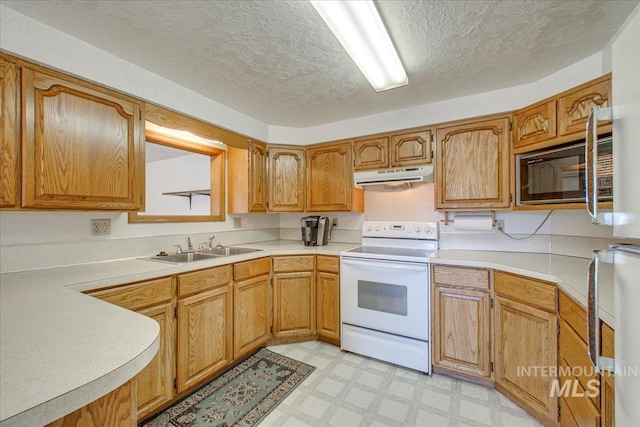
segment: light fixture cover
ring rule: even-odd
[[[329,0],[309,0],[376,91],[379,92],[408,84],[408,77],[372,0],[339,1]]]

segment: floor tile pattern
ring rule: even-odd
[[[493,389],[436,374],[428,376],[419,372],[342,351],[338,347],[317,341],[268,347],[273,351],[316,367],[315,371],[263,420],[260,426],[304,427],[335,426],[345,427],[368,426],[414,426],[455,427],[460,426],[483,427],[541,427],[543,426],[505,397]]]

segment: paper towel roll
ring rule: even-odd
[[[493,231],[493,220],[492,216],[470,215],[457,215],[454,219],[454,229],[457,231]]]

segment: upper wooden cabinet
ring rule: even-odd
[[[0,138],[0,207],[7,208],[17,207],[19,203],[19,185],[20,181],[19,172],[19,134],[20,130],[19,121],[20,101],[18,68],[15,63],[7,61],[0,57]]]
[[[391,166],[395,167],[426,164],[431,163],[431,150],[430,146],[431,138],[431,131],[427,129],[422,129],[405,133],[392,134],[390,144],[390,154]]]
[[[306,210],[310,212],[325,211],[351,211],[353,206],[357,212],[361,204],[353,200],[360,190],[353,189],[352,178],[352,162],[351,141],[319,145],[306,149],[307,167],[307,193]]]
[[[518,111],[514,114],[513,125],[513,143],[515,148],[533,144],[555,138],[557,134],[556,129],[556,100],[542,102]]]
[[[361,170],[382,169],[389,167],[389,136],[380,136],[364,139],[359,139],[354,141],[354,169],[357,171]]]
[[[611,106],[611,75],[609,74],[594,80],[558,95],[558,132],[560,136],[578,133],[582,135],[585,133],[585,126],[592,107],[605,108]],[[612,124],[610,122],[601,122],[598,126],[604,126]]]
[[[445,210],[467,210],[506,209],[510,207],[510,154],[509,117],[497,116],[488,118],[454,123],[436,129],[436,165],[435,169],[436,193],[436,209]]]
[[[279,146],[270,146],[268,150],[268,210],[274,212],[303,212],[305,200],[305,183],[304,179],[305,161],[305,150],[299,148]]]
[[[390,167],[397,167],[428,164],[432,162],[431,138],[431,131],[425,127],[418,129],[410,129],[394,133],[375,135],[354,141],[354,170],[361,170],[382,169]]]
[[[23,132],[22,173],[23,177],[22,206],[32,208],[123,210],[135,210],[140,207],[143,191],[139,184],[139,175],[144,171],[143,104],[136,100],[92,84],[38,67],[22,67],[22,114]]]
[[[256,141],[249,140],[247,144],[247,150],[229,146],[227,150],[228,172],[228,211],[232,213],[267,212],[267,145]]]
[[[586,122],[592,107],[604,108],[611,105],[611,73],[519,110],[514,113],[513,134],[513,146],[516,154],[547,148],[566,143],[585,139]],[[598,122],[598,134],[611,132],[611,121]]]

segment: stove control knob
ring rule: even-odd
[[[376,226],[375,229],[378,233],[380,230],[380,226]]]
[[[370,224],[369,227],[368,225],[366,231],[370,231],[369,232],[373,230],[373,228]]]
[[[422,230],[420,226],[415,226],[415,231],[416,233],[420,233]]]

